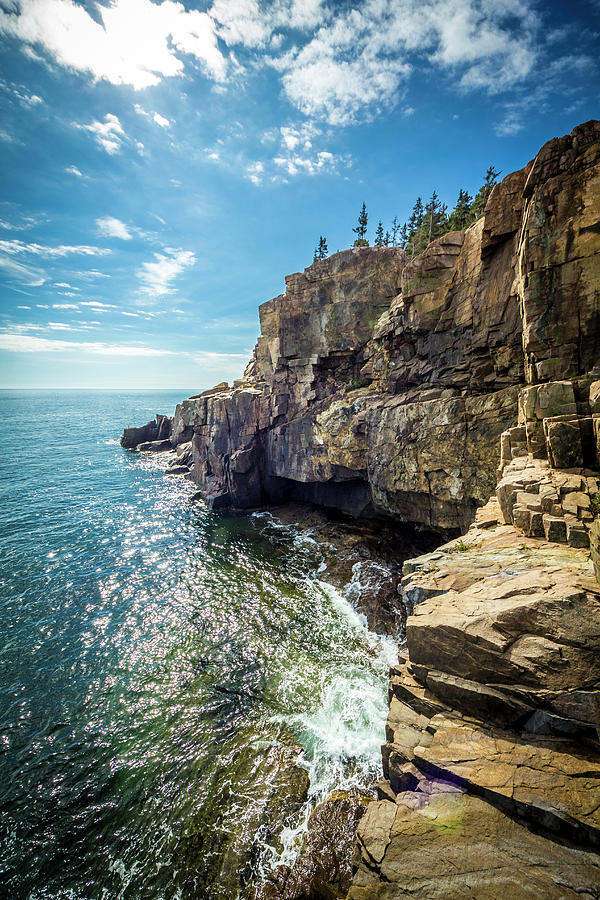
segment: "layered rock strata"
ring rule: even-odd
[[[405,564],[400,590],[408,610],[406,646],[390,676],[390,705],[383,756],[384,776],[378,787],[380,800],[370,805],[358,826],[354,880],[347,899],[463,897],[600,897],[600,590],[588,553],[578,547],[526,535],[505,520],[500,504],[494,499],[477,513],[477,520],[464,537]],[[553,471],[554,478],[575,476]],[[533,456],[522,458],[534,467]]]
[[[461,533],[494,491],[500,434],[510,428],[522,428],[509,441],[535,454],[547,447],[554,465],[564,465],[563,451],[578,430],[581,436],[581,459],[574,448],[573,466],[589,465],[590,446],[598,443],[597,397],[588,393],[600,347],[600,122],[587,122],[565,137],[550,141],[529,164],[494,187],[482,219],[466,230],[443,235],[412,261],[400,248],[356,248],[336,254],[286,278],[286,293],[260,306],[261,334],[244,376],[231,386],[221,384],[178,405],[168,435],[150,425],[139,431],[127,429],[122,442],[128,447],[167,436],[173,446],[190,443],[189,475],[209,505],[248,508],[291,500],[316,503],[355,515],[388,516],[449,535]],[[517,423],[515,415],[519,387],[532,385]],[[557,388],[546,397],[542,389],[547,382],[565,384],[564,394]]]

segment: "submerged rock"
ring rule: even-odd
[[[314,809],[309,819],[307,831],[297,858],[292,866],[280,866],[250,894],[249,900],[332,900],[345,897],[350,886],[352,875],[351,863],[356,830],[358,823],[373,800],[371,795],[359,791],[341,792],[335,793]]]
[[[309,782],[308,772],[297,761],[302,749],[286,732],[281,732],[278,737],[260,747],[255,742],[247,743],[247,737],[241,732],[237,737],[238,749],[221,772],[215,776],[215,782],[207,793],[207,802],[191,821],[186,834],[181,840],[178,854],[180,867],[185,873],[185,898],[209,897],[213,900],[229,900],[243,895],[257,879],[258,867],[267,845],[276,845],[283,826],[293,825],[307,797]],[[219,809],[219,798],[223,792],[238,797],[236,818],[224,819]]]

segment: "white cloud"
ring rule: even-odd
[[[196,258],[193,252],[180,249],[165,248],[163,253],[154,253],[154,261],[143,263],[137,274],[140,281],[140,292],[148,297],[155,299],[177,292],[171,285],[175,278],[185,269],[195,264]]]
[[[31,93],[23,86],[12,83],[0,83],[0,87],[4,89],[18,100],[22,106],[31,108],[44,103],[43,98],[36,94]]]
[[[0,31],[14,36],[31,45],[40,46],[53,60],[66,67],[91,74],[95,80],[103,79],[115,84],[124,84],[139,89],[158,84],[162,78],[180,75],[184,72],[183,54],[193,56],[211,78],[219,80],[225,77],[227,62],[218,49],[214,22],[204,11],[186,10],[182,3],[165,0],[161,4],[148,0],[113,0],[110,6],[94,5],[94,19],[83,7],[69,0],[14,0],[9,11],[0,11]]]
[[[28,230],[44,221],[49,221],[42,215],[27,215],[19,214],[21,220],[9,222],[5,220],[0,220],[0,229],[8,231],[23,231]]]
[[[133,236],[128,228],[123,222],[116,218],[111,216],[108,216],[96,219],[96,224],[100,233],[104,236],[116,238],[124,240],[131,240]]]
[[[282,40],[278,34],[273,42],[273,33],[280,28],[290,28],[301,31],[312,29],[321,23],[326,14],[321,0],[279,0],[269,3],[256,0],[215,0],[209,11],[210,16],[219,23],[219,36],[229,45],[241,44],[247,47],[263,47],[270,43],[272,47],[277,47]]]
[[[81,301],[80,306],[84,307],[88,307],[92,309],[97,310],[98,312],[111,309],[116,309],[117,307],[111,304],[106,304],[102,302],[98,301]]]
[[[90,342],[68,341],[31,336],[14,331],[0,334],[0,350],[21,353],[40,353],[49,352],[53,353],[82,352],[106,356],[159,357],[176,355],[173,351],[158,349],[135,345],[120,345],[101,342]]]
[[[171,124],[170,120],[160,114],[161,113],[155,112],[151,113],[144,109],[141,105],[136,103],[134,107],[135,112],[149,119],[151,119],[162,128],[169,128]],[[141,145],[141,146],[143,150],[143,145]]]
[[[6,143],[19,143],[16,137],[8,132],[8,131],[4,129],[0,129],[0,139]]]
[[[280,145],[278,154],[274,157],[273,162],[280,172],[284,172],[290,176],[302,174],[311,176],[324,173],[333,174],[338,172],[341,168],[351,165],[351,157],[338,155],[326,150],[314,150],[314,144],[321,140],[322,130],[310,122],[295,126],[288,125],[280,128]]]
[[[91,269],[78,273],[81,277],[84,277],[89,279],[98,278],[108,278],[112,277],[109,274],[101,272],[95,269]]]
[[[403,93],[403,86],[414,67],[423,63],[449,73],[454,83],[464,89],[482,89],[493,93],[524,81],[536,61],[538,19],[531,0],[455,0],[366,0],[353,6],[284,0],[264,4],[254,0],[215,0],[209,12],[220,24],[219,34],[228,44],[262,48],[268,46],[272,55],[265,60],[281,73],[283,88],[289,100],[306,115],[322,118],[335,125],[345,125],[375,115],[383,108],[397,103]],[[280,51],[282,30],[310,31],[308,37],[296,34],[293,49]]]
[[[116,115],[109,113],[104,116],[104,123],[96,120],[90,124],[86,125],[82,125],[75,123],[76,127],[89,132],[93,135],[97,143],[110,155],[118,153],[122,146],[123,140],[126,136],[119,119]]]
[[[54,309],[60,309],[64,310],[68,309],[75,310],[79,309],[78,304],[68,303],[61,303],[59,304],[53,304],[52,307]]]
[[[71,174],[79,178],[83,178],[84,177],[82,172],[75,166],[68,166],[70,167],[66,167],[64,171],[69,174]]]
[[[249,164],[246,169],[246,173],[249,180],[256,185],[260,185],[262,181],[262,177],[264,170],[264,166],[263,162],[259,161],[254,162]]]
[[[63,257],[71,254],[75,254],[91,256],[100,256],[112,253],[110,249],[86,245],[60,245],[52,247],[35,243],[26,243],[16,239],[14,240],[0,240],[0,251],[9,255],[28,254],[49,258],[56,257]]]
[[[0,269],[2,269],[7,273],[9,277],[14,279],[31,287],[40,287],[46,280],[46,273],[39,269],[19,262],[9,255],[4,255],[0,251]]]

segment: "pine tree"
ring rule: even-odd
[[[391,239],[392,246],[396,246],[398,241],[398,237],[401,230],[400,225],[396,217],[395,216],[392,222]]]
[[[321,236],[319,241],[318,252],[318,259],[325,259],[328,255],[328,248],[326,238],[327,237]]]
[[[390,232],[386,230],[384,240],[384,244],[387,248],[388,247],[390,246],[391,242]]]
[[[361,210],[359,214],[357,227],[353,228],[353,232],[358,236],[354,243],[354,246],[369,246],[368,240],[366,238],[368,220],[368,216],[365,203],[363,202]]]
[[[383,247],[385,239],[382,221],[380,220],[377,227],[375,241],[375,246]]]
[[[407,245],[409,242],[409,233],[407,223],[404,223],[400,229],[399,234],[399,245],[403,248],[401,249],[406,249]]]
[[[473,199],[467,191],[460,189],[456,204],[449,218],[448,222],[450,230],[464,230],[473,220],[471,206]]]
[[[423,225],[424,211],[422,198],[418,197],[414,205],[408,224],[409,235],[411,235],[419,229]]]
[[[485,208],[493,187],[497,183],[497,179],[501,172],[495,170],[494,166],[490,166],[486,172],[484,183],[476,194],[471,206],[471,212],[474,220],[478,219],[484,214]]]

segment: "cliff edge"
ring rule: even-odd
[[[568,379],[574,390],[566,405],[557,401],[551,412],[557,416],[589,403],[589,376],[600,359],[600,262],[600,122],[592,121],[576,127],[570,135],[548,142],[530,163],[494,187],[482,219],[466,230],[443,235],[412,261],[400,248],[355,248],[338,253],[286,278],[286,292],[260,306],[261,335],[243,377],[230,386],[222,385],[177,405],[168,439],[184,453],[190,476],[209,505],[248,508],[291,500],[315,503],[354,515],[383,515],[435,530],[447,537],[463,532],[494,491],[500,434],[516,422],[518,387]],[[129,447],[165,438],[164,422],[149,431],[126,429],[121,443]]]

